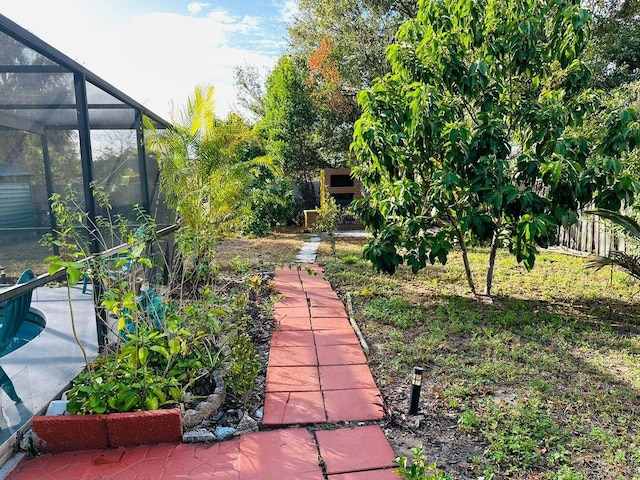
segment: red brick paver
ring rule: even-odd
[[[284,297],[275,306],[276,325],[272,337],[270,358],[267,371],[265,409],[265,423],[269,425],[291,425],[294,420],[298,423],[312,423],[319,418],[335,421],[355,421],[380,420],[384,414],[380,394],[374,381],[358,339],[350,324],[343,304],[328,282],[322,278],[321,269],[315,267],[317,275],[311,275],[305,270],[276,270],[275,287]],[[276,392],[315,392],[313,414],[305,418],[301,412],[308,408],[299,402],[301,397],[272,395]],[[320,415],[317,409],[320,397],[324,404],[324,415]],[[294,398],[298,402],[289,404]],[[313,371],[314,366],[317,370],[317,376]]]
[[[364,426],[364,427],[317,431],[316,436],[320,452],[325,464],[328,474],[378,469],[393,466],[395,455],[380,427],[376,426]]]

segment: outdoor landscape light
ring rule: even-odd
[[[424,369],[420,367],[414,367],[412,379],[412,383],[410,401],[409,414],[413,415],[417,414],[421,388]]]

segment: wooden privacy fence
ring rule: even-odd
[[[596,216],[589,215],[580,219],[576,224],[567,229],[561,227],[558,234],[557,241],[557,245],[572,250],[605,257],[611,250],[624,251],[628,249],[623,235],[616,231],[612,224]]]

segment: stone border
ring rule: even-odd
[[[224,403],[226,396],[226,387],[223,378],[217,370],[212,375],[214,382],[216,386],[213,394],[209,395],[206,399],[198,404],[195,409],[189,409],[185,411],[182,419],[182,423],[185,430],[191,429],[199,425],[207,418],[219,410]]]

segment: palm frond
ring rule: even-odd
[[[639,280],[640,280],[640,256],[636,255],[632,255],[618,251],[611,251],[607,257],[598,257],[588,262],[586,267],[598,270],[604,267],[609,266],[615,266],[623,269],[631,276]]]

